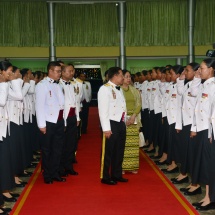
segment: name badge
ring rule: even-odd
[[[152,88],[152,91],[156,91],[156,88]]]
[[[191,97],[192,96],[190,92],[189,91],[187,95]]]
[[[208,98],[208,94],[202,93],[202,98]]]
[[[176,98],[176,94],[172,94],[171,98],[172,96],[172,98]]]
[[[169,90],[166,90],[166,93],[169,94]]]
[[[148,89],[146,90],[150,92],[150,89]]]

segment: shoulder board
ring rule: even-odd
[[[79,79],[77,79],[75,80],[81,83],[83,83],[83,81]]]
[[[107,87],[112,85],[109,84],[109,83],[107,83],[103,85]]]

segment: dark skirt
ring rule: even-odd
[[[152,144],[153,143],[154,135],[154,129],[153,131],[154,126],[155,118],[154,120],[155,117],[154,110],[152,111],[150,111],[149,124],[149,140],[148,138],[149,144]]]
[[[202,130],[204,131],[197,132],[196,141],[194,145],[193,143],[194,148],[193,149],[193,163],[191,175],[192,180],[192,184],[203,184],[208,185],[209,183],[209,169],[210,157],[211,153],[210,151],[211,145],[208,138],[208,130]]]
[[[149,109],[147,109],[149,108],[145,109],[142,111],[141,112],[141,117],[142,129],[144,136],[146,142],[149,138],[149,122],[150,118]]]
[[[2,139],[4,140],[2,141],[0,141],[0,181],[1,185],[0,186],[3,191],[6,190],[10,190],[14,188],[15,186],[15,182],[13,170],[12,161],[10,150],[10,138],[7,134],[7,137]]]
[[[168,146],[169,138],[170,134],[169,136],[169,125],[167,119],[167,117],[163,117],[163,121],[162,119],[163,122],[161,128],[162,132],[160,133],[162,133],[161,137],[161,141],[159,145],[159,155],[163,155],[161,154],[166,153],[167,155],[168,150]]]
[[[42,137],[39,134],[40,131],[37,126],[36,116],[32,115],[32,119],[31,132],[31,136],[33,151],[37,151],[40,150],[41,146],[40,148],[41,139],[38,137]]]
[[[190,133],[191,125],[185,125],[187,126],[183,126],[183,127],[179,134],[179,143],[177,153],[178,151],[178,155],[176,161],[176,162],[181,164],[180,171],[183,175],[184,174],[188,173],[189,165],[190,167],[190,163],[189,159],[193,156],[190,156],[192,152],[190,149],[192,148],[188,145],[190,145],[190,141],[192,141],[192,138],[190,138]]]
[[[211,202],[215,202],[215,142],[214,137],[211,145],[211,153],[209,167],[209,194],[210,200]]]
[[[33,148],[32,144],[31,135],[32,123],[24,123],[26,122],[23,123],[24,135],[25,151],[26,153],[25,158],[26,156],[25,163],[26,161],[25,165],[25,168],[29,166],[31,163],[33,156]]]
[[[162,137],[162,130],[161,132],[162,125],[162,113],[157,113],[159,114],[155,114],[154,119],[154,127],[153,125],[154,134],[153,143],[154,147],[156,147],[160,145]]]
[[[11,142],[10,146],[13,168],[14,175],[16,175],[22,172],[23,172],[24,168],[24,160],[23,160],[25,155],[23,147],[24,147],[23,144],[24,135],[22,127],[22,125],[18,125],[12,122],[10,122],[10,142]]]
[[[179,159],[178,157],[179,157],[177,152],[180,142],[179,135],[176,131],[175,127],[175,123],[174,123],[170,125],[169,126],[169,131],[168,144],[167,161],[170,164],[173,162],[171,161],[175,161]]]

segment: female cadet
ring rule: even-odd
[[[5,107],[7,99],[8,93],[8,85],[5,81],[4,75],[0,74],[0,115],[2,118],[1,114],[3,113],[3,108]],[[12,210],[10,208],[6,208],[2,205],[4,205],[3,195],[2,194],[1,181],[0,184],[0,215],[2,215],[6,214]],[[0,144],[3,144],[2,139],[3,141],[3,130],[4,129],[0,130]],[[3,121],[0,121],[0,125],[2,125]]]
[[[209,175],[210,165],[209,167],[210,159],[210,152],[211,146],[210,142],[208,138],[211,133],[211,126],[210,122],[211,112],[212,103],[215,90],[214,77],[215,61],[212,59],[204,59],[200,66],[200,74],[197,72],[193,81],[191,91],[191,95],[196,96],[197,94],[197,103],[195,109],[194,123],[193,123],[196,127],[196,132],[191,132],[191,137],[196,136],[196,140],[194,148],[195,152],[193,156],[193,163],[191,175],[192,181],[192,185],[190,189],[184,193],[186,195],[190,195],[197,194],[202,192],[200,184],[206,184],[206,194],[204,198],[198,203],[202,204],[194,203],[193,206],[197,204],[197,208],[201,209],[201,206],[206,206],[209,202]],[[202,85],[202,89],[199,90],[199,86],[201,85],[201,78],[204,82]]]
[[[1,188],[3,192],[3,197],[4,201],[15,202],[16,200],[15,198],[10,195],[9,190],[13,189],[15,187],[15,183],[13,171],[11,155],[10,151],[11,145],[8,128],[9,123],[8,116],[7,104],[4,105],[4,106],[0,108],[0,119],[1,117],[0,126],[1,126],[0,133],[0,138],[2,138],[2,141],[0,145],[0,178]],[[11,64],[7,61],[3,61],[1,62],[0,63],[0,73],[4,78],[6,82],[11,81],[11,83],[10,88],[14,89],[17,87],[17,83],[14,79],[16,78],[12,72],[12,64]],[[8,82],[7,85],[4,96],[8,96],[9,86]]]
[[[191,91],[191,87],[192,81],[195,75],[195,73],[198,69],[200,64],[196,63],[191,63],[189,64],[188,64],[183,72],[177,80],[177,90],[178,94],[182,96],[183,103],[182,104],[182,114],[180,119],[180,127],[176,127],[177,131],[180,132],[180,142],[179,147],[177,151],[178,157],[177,163],[180,163],[181,165],[180,169],[180,173],[177,177],[172,179],[173,183],[175,184],[179,184],[184,183],[189,181],[187,173],[190,172],[190,157],[192,152],[189,147],[191,139],[190,138],[190,130],[196,129],[191,126],[193,121],[194,111],[196,103],[196,97],[192,97],[190,91]],[[183,124],[183,127],[181,131],[181,128],[181,124]]]
[[[169,89],[171,86],[170,80],[171,81],[170,69],[166,68],[165,67],[162,71],[162,74],[161,81],[159,84],[160,91],[162,96],[161,100],[162,118],[162,134],[160,142],[158,154],[161,155],[160,159],[157,161],[154,162],[158,165],[162,165],[166,163],[167,155],[167,148],[165,147],[167,142],[167,141],[168,127],[169,129],[166,113],[166,106],[167,100],[169,96]]]
[[[177,117],[179,117],[181,113],[181,96],[177,93],[176,80],[180,75],[183,71],[184,69],[181,65],[177,65],[172,67],[170,71],[171,73],[171,80],[173,83],[171,88],[169,94],[168,100],[166,106],[168,125],[169,123],[169,131],[168,144],[167,163],[170,165],[166,168],[168,169],[163,169],[161,170],[165,173],[172,173],[178,171],[178,170],[177,166],[175,162],[176,156],[177,156],[176,151],[178,144],[178,136],[176,132],[175,128],[177,125]]]

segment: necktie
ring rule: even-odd
[[[65,82],[65,85],[70,85],[70,82]]]
[[[82,83],[85,84],[85,82]]]
[[[54,82],[52,82],[58,84],[59,82],[59,80],[54,80]]]
[[[120,86],[116,86],[114,87],[118,90],[120,90]]]

